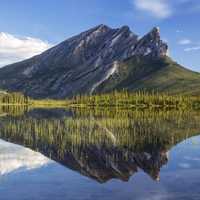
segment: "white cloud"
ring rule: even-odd
[[[181,163],[180,162],[179,167],[186,169],[187,169],[191,167],[191,165],[187,163]]]
[[[199,157],[195,157],[185,156],[184,159],[190,161],[200,161],[200,158]]]
[[[200,50],[200,46],[194,46],[196,47],[192,47],[186,48],[183,50],[186,52],[195,51],[199,51]]]
[[[190,39],[184,38],[186,39],[180,39],[182,40],[178,41],[178,44],[183,45],[187,45],[192,43]]]
[[[142,12],[143,15],[149,14],[154,17],[160,19],[165,19],[170,17],[174,15],[180,15],[185,14],[196,13],[200,11],[200,2],[197,0],[130,0],[133,4],[136,9]]]
[[[176,33],[183,33],[183,31],[178,29],[177,31],[176,29]]]
[[[10,143],[7,142],[0,139],[0,176],[3,175],[9,174],[13,172],[25,171],[40,168],[47,165],[52,163],[54,161],[49,160],[48,158],[37,152],[35,152],[29,149],[22,146],[17,145]]]
[[[139,10],[148,12],[148,13],[157,18],[162,18],[160,19],[167,18],[172,15],[172,8],[168,2],[167,0],[134,0],[134,3],[135,7]]]
[[[28,37],[19,37],[6,33],[2,33],[4,32],[0,33],[0,67],[29,58],[35,55],[39,54],[44,51],[51,47],[51,45],[47,42],[43,41],[39,39]]]

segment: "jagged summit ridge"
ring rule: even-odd
[[[160,30],[158,27],[154,27],[151,31],[138,41],[138,42],[136,46],[132,55],[141,55],[145,56],[148,55],[154,58],[158,58],[167,56],[168,49],[168,45],[164,42],[161,39],[160,34]]]
[[[166,56],[168,47],[160,38],[159,28],[155,28],[141,39],[139,39],[137,35],[131,31],[128,26],[123,26],[120,28],[113,29],[106,25],[102,24],[94,28],[80,34],[65,41],[54,48],[50,50],[53,50],[67,53],[70,47],[72,51],[72,55],[70,56],[75,56],[77,61],[77,57],[83,61],[87,61],[92,57],[97,56],[103,59],[106,57],[109,61],[117,56],[117,60],[125,59],[130,56],[137,55],[145,56],[148,50],[154,57]],[[142,47],[141,47],[145,43],[146,51],[145,53]],[[162,48],[162,51],[159,51],[159,48]],[[68,58],[66,54],[66,58]]]

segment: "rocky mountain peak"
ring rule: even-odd
[[[121,32],[131,32],[130,28],[128,27],[130,26],[123,26],[120,28]]]
[[[92,29],[87,30],[89,31],[84,32],[77,36],[77,42],[79,39],[84,40],[88,42],[91,39],[98,39],[96,38],[101,37],[108,33],[112,30],[111,28],[103,24],[101,24],[97,26]]]
[[[136,55],[149,56],[153,58],[158,58],[167,56],[168,49],[168,45],[164,42],[161,40],[160,31],[159,27],[154,27],[151,31],[139,40],[134,51],[135,56]]]
[[[154,34],[159,35],[160,35],[160,27],[154,27],[151,32]]]
[[[148,39],[155,41],[160,41],[161,39],[160,32],[160,28],[159,27],[155,27],[144,37],[148,37]]]
[[[97,26],[96,29],[102,32],[108,31],[112,29],[108,26],[103,24],[101,24]]]

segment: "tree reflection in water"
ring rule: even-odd
[[[192,136],[198,135],[200,128],[199,120],[200,116],[197,112],[157,110],[119,110],[115,109],[109,110],[90,110],[78,109],[74,110],[54,109],[50,110],[40,109],[30,110],[26,108],[16,110],[12,108],[6,108],[0,109],[1,116],[0,119],[0,138],[13,143],[19,144],[37,151],[71,169],[102,183],[114,178],[126,181],[139,170],[142,170],[149,175],[155,180],[159,180],[159,174],[161,167],[167,163],[169,158],[168,151],[178,143]]]

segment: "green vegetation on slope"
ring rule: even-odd
[[[200,73],[194,72],[184,68],[172,60],[168,57],[163,58],[155,60],[148,58],[143,58],[133,57],[120,63],[118,68],[118,72],[112,76],[106,81],[102,84],[96,89],[96,93],[100,93],[109,92],[115,90],[123,90],[123,89],[131,91],[137,91],[142,90],[163,92],[171,94],[179,94],[184,95],[182,94],[195,95],[200,95]]]

